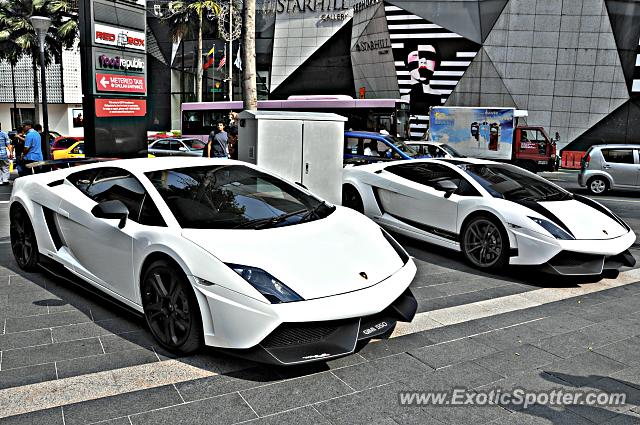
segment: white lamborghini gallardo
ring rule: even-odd
[[[16,179],[10,203],[10,229],[12,249],[18,265],[27,271],[50,261],[146,316],[150,330],[162,346],[179,353],[191,353],[204,344],[227,349],[265,362],[292,364],[326,359],[352,353],[358,340],[369,339],[390,331],[398,320],[411,321],[418,305],[408,288],[416,273],[415,263],[398,243],[375,223],[350,209],[330,205],[297,186],[248,164],[230,160],[174,157],[166,158],[121,160],[90,164]]]
[[[615,273],[621,266],[634,266],[635,260],[628,249],[635,241],[636,235],[621,219],[604,206],[586,197],[572,194],[541,177],[513,165],[468,158],[438,160],[426,159],[381,163],[345,168],[343,176],[343,204],[363,213],[384,227],[402,234],[462,252],[465,258],[476,267],[485,269],[500,268],[509,264],[520,265],[545,265],[549,271],[566,275],[598,275],[609,269]]]

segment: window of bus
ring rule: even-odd
[[[410,122],[409,115],[408,111],[404,111],[398,110],[396,113],[396,133],[398,138],[405,140],[409,140],[410,138],[409,131],[410,133]]]
[[[202,130],[202,111],[183,111],[182,122],[182,130],[184,134],[201,134]]]
[[[393,135],[393,122],[392,117],[388,114],[374,114],[375,125],[376,131],[379,132],[382,130],[384,130]]]
[[[228,127],[229,118],[228,118],[230,110],[211,110],[207,111],[204,111],[203,118],[203,130],[206,132],[202,134],[208,134],[213,131],[217,128],[217,123],[221,122],[225,123],[225,128]]]

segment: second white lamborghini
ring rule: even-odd
[[[512,165],[477,159],[423,159],[374,164],[345,168],[343,178],[343,204],[363,213],[384,227],[408,236],[460,251],[469,262],[478,268],[495,269],[509,265],[545,265],[553,272],[565,275],[597,275],[606,270],[616,270],[623,266],[634,266],[635,260],[628,249],[635,241],[636,235],[621,219],[604,206],[586,197],[573,194],[539,176]]]

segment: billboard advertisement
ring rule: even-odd
[[[444,105],[477,54],[481,46],[473,41],[467,39],[459,34],[411,13],[397,6],[385,5],[386,20],[389,33],[400,94],[402,99],[409,101],[411,117],[411,139],[421,139],[428,129],[429,107]]]
[[[431,140],[449,144],[460,153],[465,156],[507,160],[511,159],[514,127],[514,109],[506,108],[461,108],[436,107],[431,109],[430,118],[430,130]]]
[[[94,27],[94,43],[120,48],[131,49],[135,50],[146,51],[145,42],[146,44],[146,34],[143,32],[131,30],[123,28],[119,28],[107,25],[96,23]]]

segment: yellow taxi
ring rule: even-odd
[[[53,152],[53,160],[72,158],[85,158],[84,147],[84,141],[77,141],[69,147],[70,148],[57,150]]]
[[[66,149],[57,150],[53,152],[53,159],[55,160],[73,158],[85,158],[84,147],[84,141],[78,141]],[[150,158],[155,158],[154,155],[149,153],[148,156]]]

